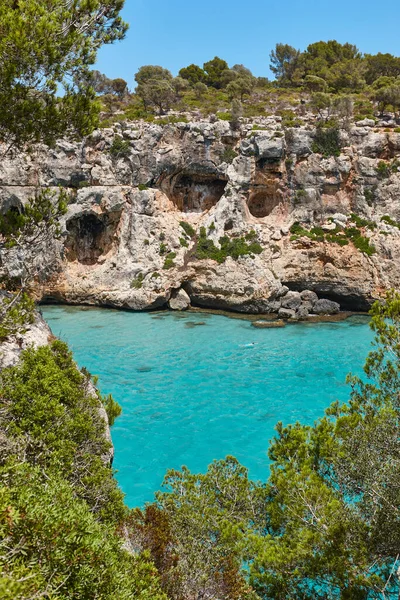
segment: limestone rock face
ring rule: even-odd
[[[11,337],[5,341],[0,343],[0,371],[4,368],[14,366],[19,362],[20,356],[23,351],[30,347],[36,348],[47,345],[52,338],[51,330],[39,313],[36,313],[34,323],[28,326],[24,334],[21,334]]]
[[[47,268],[35,289],[38,299],[119,307],[142,311],[189,302],[175,291],[184,289],[191,304],[257,314],[293,310],[295,318],[305,318],[306,312],[313,313],[316,301],[328,298],[337,302],[343,310],[366,310],[375,299],[381,298],[389,287],[400,288],[400,173],[395,160],[400,158],[400,134],[367,119],[341,132],[342,148],[340,156],[327,157],[314,153],[315,121],[307,114],[301,127],[283,129],[281,117],[258,118],[256,123],[243,121],[240,130],[232,130],[228,121],[202,120],[163,126],[142,122],[123,122],[95,132],[81,142],[59,141],[53,149],[38,145],[31,153],[7,154],[0,164],[0,210],[20,210],[38,184],[56,190],[61,185],[70,192],[69,210],[62,223],[62,239],[43,250],[38,258]],[[345,232],[356,228],[375,251],[369,255],[359,250]],[[21,257],[10,251],[0,258],[17,273],[21,266]],[[117,137],[129,143],[123,155],[112,154],[112,143]],[[292,233],[295,222],[304,230],[320,232],[304,236]],[[382,176],[382,160],[388,167]]]

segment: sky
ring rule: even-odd
[[[124,41],[102,48],[99,53],[96,68],[111,78],[121,77],[127,81],[130,88],[134,86],[134,75],[141,66],[150,64],[163,66],[177,76],[179,69],[192,63],[200,65],[216,56],[225,59],[230,65],[243,64],[252,70],[254,75],[272,77],[269,68],[269,52],[281,41],[302,50],[315,41],[334,39],[355,44],[364,53],[388,52],[400,56],[400,40],[399,29],[400,7],[399,0],[386,0],[382,5],[374,0],[336,0],[332,3],[325,0],[218,0],[126,0],[122,16],[131,25]]]

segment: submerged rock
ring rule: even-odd
[[[266,329],[281,328],[286,326],[286,325],[285,321],[281,320],[273,321],[265,321],[259,320],[261,321],[253,321],[251,324],[253,327],[261,329]]]
[[[285,308],[281,308],[278,313],[278,316],[283,319],[294,319],[296,315],[296,314],[295,310],[293,310]]]

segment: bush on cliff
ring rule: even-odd
[[[199,259],[211,259],[223,264],[228,256],[236,260],[243,256],[253,256],[259,254],[263,251],[262,247],[253,235],[236,238],[231,238],[224,236],[219,239],[220,247],[219,249],[211,239],[207,237],[207,233],[204,227],[201,227],[196,249],[196,257]]]
[[[341,146],[340,133],[338,127],[330,127],[326,128],[322,127],[317,127],[312,145],[312,151],[321,154],[325,157],[334,156],[340,156]]]
[[[104,417],[100,414],[100,399],[94,391],[87,374],[78,370],[65,344],[57,341],[48,346],[24,351],[20,365],[1,371],[0,379],[0,596],[8,600],[28,600],[41,597],[69,599],[84,598],[163,600],[154,567],[146,556],[133,556],[123,549],[123,540],[117,532],[122,529],[129,513],[107,460],[111,445],[106,437]],[[118,411],[113,401],[112,410],[114,417]],[[111,401],[109,397],[104,401],[109,409]]]
[[[24,441],[24,461],[60,475],[73,484],[76,495],[84,499],[97,515],[117,521],[123,517],[125,512],[122,496],[112,475],[111,469],[106,465],[103,457],[109,452],[111,444],[105,437],[105,423],[99,412],[100,401],[94,392],[89,390],[89,379],[77,369],[70,352],[64,343],[55,340],[51,345],[24,352],[21,364],[15,367],[3,370],[0,376],[0,403],[1,409],[0,426],[9,439]]]

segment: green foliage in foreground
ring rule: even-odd
[[[98,522],[84,501],[77,499],[73,486],[54,473],[44,477],[40,468],[10,461],[0,468],[1,483],[0,494],[0,597],[4,600],[30,600],[41,597],[53,600],[72,600],[87,598],[99,598],[107,600],[166,600],[157,583],[155,568],[146,557],[133,557],[123,549],[121,541],[111,524]]]
[[[196,249],[196,258],[201,259],[212,259],[219,263],[223,263],[229,255],[235,260],[243,256],[253,256],[259,254],[263,251],[262,247],[257,240],[256,232],[251,232],[243,237],[235,238],[231,238],[224,236],[219,239],[220,247],[219,249],[211,239],[207,237],[206,229],[201,227]]]
[[[104,458],[112,446],[105,436],[105,422],[99,413],[100,399],[94,391],[89,378],[78,370],[66,345],[56,340],[51,345],[34,350],[30,349],[23,353],[23,360],[19,366],[2,370],[0,378],[0,403],[1,409],[0,426],[9,438],[23,445],[24,460],[49,472],[53,472],[67,480],[73,485],[76,495],[85,500],[98,517],[117,521],[124,517],[125,509],[121,493]]]
[[[19,297],[12,295],[2,298],[1,302],[0,315],[2,317],[0,321],[0,342],[3,341],[9,337],[18,334],[23,334],[28,326],[34,322],[34,310],[35,306],[34,302],[26,293],[22,293]]]
[[[165,491],[156,494],[157,504],[147,505],[145,510],[134,510],[131,527],[135,534],[135,542],[140,547],[148,549],[159,571],[164,588],[172,600],[183,598],[221,598],[229,600],[255,600],[259,598],[251,588],[242,569],[243,561],[247,558],[251,536],[262,532],[265,525],[265,487],[249,480],[247,469],[239,464],[235,458],[227,456],[226,460],[214,461],[205,474],[194,475],[184,466],[181,471],[172,470],[167,473],[163,486]]]
[[[65,344],[57,341],[50,346],[23,352],[21,365],[3,370],[0,377],[0,597],[9,600],[30,600],[41,597],[57,600],[88,598],[135,600],[163,600],[154,567],[146,556],[133,556],[123,549],[119,534],[128,513],[108,462],[107,456],[111,446],[105,435],[105,423],[100,413],[100,401],[86,372],[79,372]],[[120,412],[116,403],[109,396],[104,402],[113,419]]]

